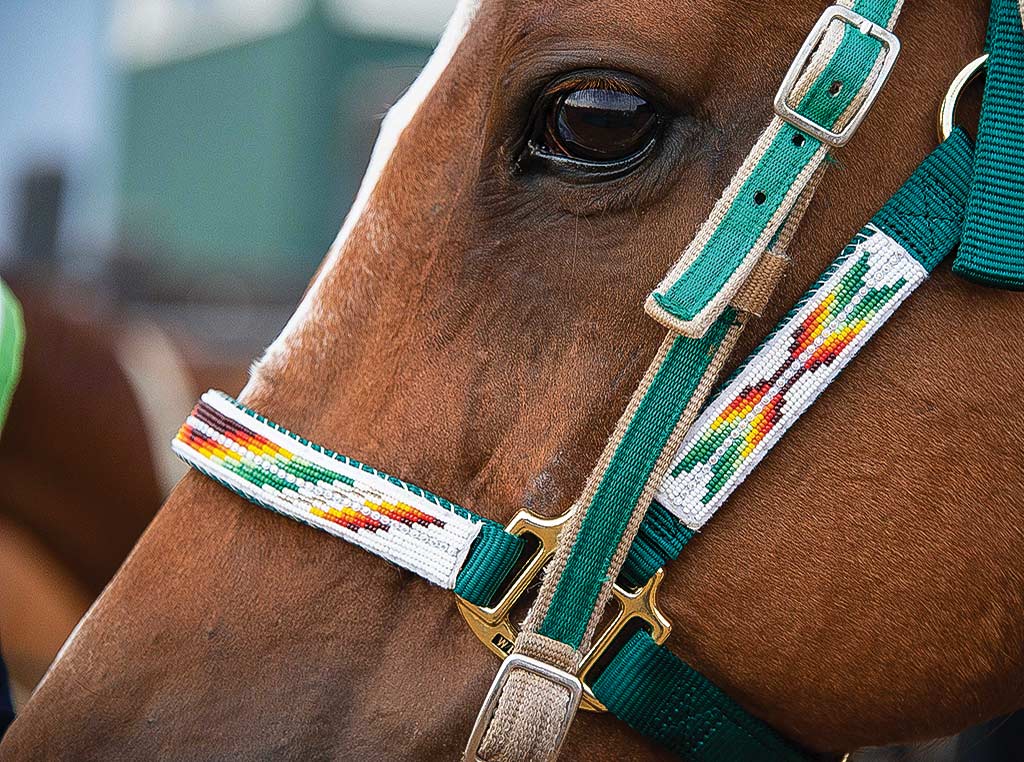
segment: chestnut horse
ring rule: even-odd
[[[662,337],[662,329],[643,313],[643,299],[677,257],[771,115],[771,95],[821,9],[814,2],[484,0],[462,5],[425,72],[386,119],[363,188],[336,242],[286,330],[254,368],[242,400],[288,428],[502,521],[523,507],[553,517],[570,506]],[[753,713],[811,750],[832,751],[947,734],[1024,705],[1024,595],[1021,460],[1015,434],[1023,430],[1024,362],[1018,346],[1024,323],[1019,297],[963,282],[939,269],[668,571],[660,602],[674,624],[671,647]],[[106,592],[91,609],[1,746],[3,759],[294,758],[451,759],[459,756],[498,664],[462,622],[451,595],[335,539],[257,508],[195,473],[182,480]],[[743,357],[934,145],[934,109],[949,80],[983,45],[986,10],[981,3],[920,0],[909,3],[897,28],[905,51],[878,105],[826,178],[794,246],[792,272],[735,357]],[[584,714],[571,729],[564,756],[577,759],[669,758],[611,717]],[[601,91],[629,115],[615,145],[599,144],[550,113],[561,93],[582,87]],[[602,157],[639,147],[655,113],[655,138],[644,158],[607,173]],[[816,431],[826,428],[852,445],[844,458],[819,451]]]

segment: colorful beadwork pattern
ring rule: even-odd
[[[251,501],[322,530],[368,550],[443,587],[451,589],[476,537],[482,529],[478,518],[446,500],[354,460],[315,445],[263,418],[223,393],[212,390],[203,395],[171,444],[175,452],[191,465]]]
[[[700,529],[773,446],[916,287],[927,277],[927,271],[901,244],[877,228],[869,225],[855,238],[840,257],[722,389],[689,430],[656,499],[692,530]]]

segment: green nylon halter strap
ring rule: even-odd
[[[803,186],[812,181],[815,168],[825,160],[830,146],[804,129],[776,118],[746,161],[754,165],[739,188],[733,187],[744,174],[746,162],[678,263],[648,299],[647,310],[661,322],[687,335],[700,335],[716,303],[740,285],[741,274],[751,266],[779,230]],[[878,75],[879,62],[890,57],[883,43],[850,23],[844,24],[841,39],[819,75],[812,81],[795,103],[786,103],[796,115],[826,129],[836,130],[850,117],[850,108],[864,101],[872,75]],[[852,11],[883,28],[892,27],[901,5],[897,0],[858,0],[848,4]]]
[[[649,477],[693,394],[736,320],[736,313],[729,309],[704,336],[697,339],[681,336],[674,339],[628,425],[588,506],[559,581],[538,631],[542,635],[575,647],[580,647],[615,552]]]
[[[20,305],[3,281],[0,281],[0,430],[1,432],[20,373],[21,365],[21,357],[24,339],[24,329]]]
[[[684,759],[702,762],[751,762],[755,760],[797,761],[806,758],[765,724],[748,713],[702,675],[679,659],[666,647],[657,645],[645,631],[637,631],[593,685],[594,692],[610,711],[641,734],[653,739]]]
[[[676,657],[667,647],[657,645],[645,631],[636,632],[592,685],[594,693],[609,710],[639,732],[654,739],[685,759],[697,762],[742,762],[748,760],[798,760],[804,757],[771,729],[740,707],[708,679]],[[959,241],[973,161],[971,141],[959,128],[931,154],[870,222],[899,242],[930,273]],[[676,558],[692,532],[675,530],[669,522],[679,522],[656,502],[649,515],[657,517],[646,524],[638,539],[644,544],[630,573]],[[645,581],[637,577],[629,582]]]
[[[1021,214],[1024,209],[1024,62],[1024,32],[1018,0],[992,0],[987,43],[989,55],[977,144],[977,158],[971,194],[968,203],[962,245],[954,263],[953,271],[970,280],[987,285],[1017,290],[1024,289],[1024,227],[1021,223]]]
[[[480,517],[482,527],[480,535],[474,543],[458,577],[454,592],[470,603],[481,606],[491,605],[502,584],[509,578],[520,561],[524,547],[523,539],[506,531],[501,525]],[[668,560],[676,557],[693,533],[655,502],[646,513],[636,539],[630,549],[619,578],[625,588],[639,588]]]
[[[693,395],[731,329],[740,320],[736,312],[728,307],[701,337],[676,336],[615,449],[588,504],[582,505],[583,518],[564,569],[550,568],[548,574],[559,574],[558,583],[536,632],[576,648],[582,643],[604,586],[613,557],[652,472]],[[833,125],[872,72],[881,52],[880,42],[852,27],[846,27],[834,55],[801,101],[801,110],[823,124]],[[781,134],[755,170],[777,182],[788,188],[808,161],[813,149],[805,152],[791,140],[796,130],[786,125]],[[732,242],[725,250],[745,254],[768,220],[756,224],[738,211],[744,219],[722,222],[716,231]],[[896,0],[857,0],[852,9],[886,25],[896,15],[899,4]],[[675,294],[686,300],[699,291],[684,277],[667,290],[667,298]],[[717,253],[698,260],[712,263],[714,272],[725,272],[716,264],[724,255]],[[828,95],[829,84],[838,81],[845,83],[836,95]],[[718,283],[718,277],[698,278],[703,283]],[[681,317],[693,316],[684,310]],[[742,245],[732,245],[741,238]]]
[[[493,684],[467,748],[467,759],[508,742],[501,728],[525,726],[537,713],[550,719],[544,740],[534,739],[530,759],[547,758],[559,746],[575,712],[574,704],[567,714],[562,699],[570,675],[566,670],[587,648],[640,523],[674,451],[701,408],[745,322],[744,314],[729,306],[788,216],[800,217],[797,203],[812,186],[827,152],[826,140],[837,146],[842,141],[825,133],[852,129],[881,86],[900,44],[887,30],[898,16],[901,0],[845,0],[846,8],[827,8],[796,60],[780,91],[789,116],[775,117],[679,262],[647,301],[646,310],[669,328],[669,334],[619,422],[558,540],[558,549],[546,569],[537,599],[526,619],[512,655],[523,666],[528,659],[559,653],[558,677],[521,666],[517,691],[502,690],[512,671],[503,667]],[[550,696],[546,702],[525,698],[532,694]]]

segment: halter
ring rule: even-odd
[[[467,760],[554,759],[577,709],[606,710],[689,760],[804,759],[806,754],[742,708],[667,649],[670,624],[656,604],[665,564],[675,558],[797,419],[958,242],[978,186],[971,141],[957,128],[914,172],[731,378],[715,388],[722,368],[747,319],[765,305],[787,261],[784,254],[833,149],[849,141],[883,86],[900,47],[891,30],[899,11],[899,0],[858,0],[826,10],[798,54],[775,99],[776,114],[679,261],[647,300],[646,308],[669,332],[578,499],[565,515],[549,520],[521,511],[506,528],[429,492],[304,439],[218,391],[205,394],[172,443],[175,451],[195,468],[251,501],[348,541],[457,594],[458,609],[484,644],[503,660],[467,744]],[[521,625],[509,619],[536,590],[536,598]],[[1010,6],[1012,0],[994,0],[993,23]],[[608,624],[603,615],[610,600],[617,610]]]

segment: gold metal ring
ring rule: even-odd
[[[939,142],[945,141],[951,133],[954,127],[955,111],[962,92],[968,84],[978,77],[988,61],[988,54],[986,53],[967,64],[954,78],[940,104],[937,116],[937,127]]]

